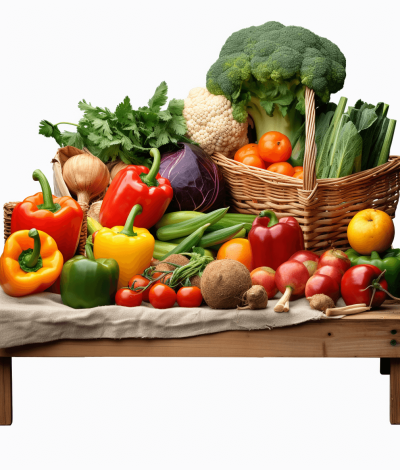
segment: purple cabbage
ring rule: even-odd
[[[159,172],[161,176],[169,180],[174,190],[174,196],[166,212],[183,211],[198,211],[203,212],[210,211],[225,207],[225,188],[223,176],[221,171],[204,151],[199,147],[195,145],[184,143],[179,143],[180,149],[176,151],[166,153],[162,155],[161,164]]]

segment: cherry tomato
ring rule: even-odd
[[[161,283],[157,283],[151,287],[149,295],[149,299],[151,304],[154,308],[163,309],[172,308],[176,301],[176,294],[174,290],[170,287]]]
[[[132,287],[133,283],[135,288],[138,287],[144,287],[148,285],[150,281],[144,277],[140,275],[134,275],[130,280],[128,284],[129,287]],[[147,290],[141,291],[143,299],[144,300],[142,301],[149,302],[149,293],[150,289],[145,289]]]
[[[303,179],[303,171],[298,171],[294,173],[293,176],[294,178]]]
[[[133,307],[140,306],[143,300],[142,293],[137,291],[134,291],[128,288],[122,288],[117,291],[115,299],[116,305],[129,307]]]
[[[382,274],[381,270],[375,266],[371,265],[357,265],[347,270],[342,277],[341,286],[341,291],[343,299],[347,305],[351,305],[360,303],[364,303],[369,307],[371,300],[373,291],[373,287],[368,287],[374,285],[378,287],[375,293],[371,306],[374,307],[378,307],[383,303],[386,298],[386,293],[378,289],[380,287],[388,291],[388,285],[383,275],[377,282],[378,277]]]
[[[194,286],[188,287],[183,287],[178,290],[177,297],[177,302],[180,307],[199,307],[201,304],[203,299],[201,291],[198,287]]]
[[[279,132],[272,131],[268,132],[261,137],[258,143],[259,156],[265,161],[270,163],[283,162],[289,159],[291,155],[292,151],[290,140],[283,134]]]
[[[277,173],[288,176],[293,176],[294,172],[294,170],[292,166],[287,162],[281,162],[277,163],[274,163],[267,168],[268,171],[276,172]]]

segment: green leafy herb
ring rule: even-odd
[[[48,121],[42,120],[39,127],[39,134],[54,138],[59,146],[71,145],[81,149],[85,147],[104,162],[120,159],[125,163],[140,164],[151,166],[151,161],[148,157],[149,150],[154,147],[159,148],[160,152],[176,149],[178,142],[195,143],[185,136],[187,130],[186,121],[182,114],[184,106],[183,100],[172,99],[165,110],[161,110],[168,100],[167,96],[168,88],[166,83],[162,82],[148,102],[148,106],[141,107],[137,110],[133,109],[128,96],[117,107],[114,113],[107,108],[102,108],[93,106],[84,100],[79,102],[78,107],[84,114],[78,124],[63,122],[53,125]],[[58,126],[62,124],[76,125],[76,132],[65,131],[61,132]]]

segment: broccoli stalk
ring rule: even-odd
[[[247,110],[248,114],[253,120],[258,141],[261,137],[264,134],[271,131],[275,131],[280,132],[288,137],[293,144],[293,140],[304,121],[304,117],[293,107],[283,115],[281,109],[277,106],[275,106],[272,116],[268,114],[262,106],[261,106],[259,98],[252,96],[250,101],[247,105]]]

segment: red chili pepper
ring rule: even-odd
[[[386,298],[386,292],[388,288],[387,282],[384,278],[384,272],[375,266],[371,265],[357,265],[347,270],[342,278],[341,285],[341,295],[347,306],[361,303],[365,303],[367,306],[378,307],[383,303]]]
[[[35,228],[48,234],[56,241],[58,249],[62,254],[65,262],[74,256],[78,245],[83,217],[83,212],[78,202],[72,198],[67,196],[59,198],[52,195],[50,186],[44,174],[39,170],[33,171],[33,179],[41,184],[42,191],[25,199],[14,208],[11,223],[11,234],[20,230],[28,230]]]
[[[300,225],[294,217],[285,217],[278,220],[276,215],[273,211],[267,210],[261,212],[254,221],[248,236],[251,245],[253,256],[253,268],[265,266],[276,270],[281,264],[285,262],[296,252],[304,249],[304,240],[302,231]]]
[[[143,207],[142,213],[135,218],[135,226],[142,228],[149,228],[156,224],[164,214],[173,196],[173,190],[168,179],[162,178],[158,172],[161,160],[160,153],[157,149],[152,149],[150,152],[154,159],[153,164],[150,170],[144,166],[129,165],[124,169],[118,172],[117,176],[113,180],[103,200],[100,211],[99,220],[102,225],[109,228],[124,225],[131,210],[134,205],[139,204]]]

